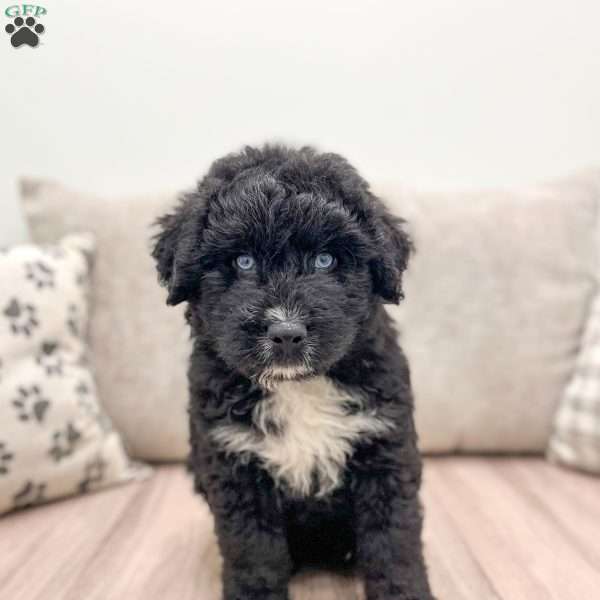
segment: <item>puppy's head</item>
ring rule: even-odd
[[[325,372],[346,354],[377,302],[398,302],[401,297],[401,278],[410,252],[410,241],[401,228],[401,222],[390,215],[379,200],[370,192],[367,184],[340,155],[317,153],[308,147],[297,150],[267,146],[260,149],[247,148],[242,152],[216,161],[194,192],[184,195],[175,211],[159,219],[160,229],[153,252],[161,282],[168,287],[168,304],[188,302],[195,322],[202,324],[200,333],[229,366],[269,388],[282,379],[295,379]]]

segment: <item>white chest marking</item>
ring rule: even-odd
[[[390,424],[375,414],[362,411],[360,398],[353,397],[325,377],[320,376],[300,381],[286,381],[279,384],[273,393],[257,404],[253,413],[254,428],[237,425],[227,425],[218,427],[212,432],[213,438],[230,452],[251,453],[258,457],[277,482],[284,482],[296,493],[304,496],[314,493],[318,496],[325,496],[341,484],[344,467],[356,441],[361,438],[375,435],[389,429]],[[348,413],[348,405],[354,405],[358,410],[354,414]]]

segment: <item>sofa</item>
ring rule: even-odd
[[[567,178],[517,191],[500,190],[466,194],[428,194],[381,183],[377,190],[407,222],[417,248],[405,280],[406,302],[390,309],[412,367],[420,445],[426,455],[422,497],[425,513],[425,547],[434,592],[440,600],[595,599],[600,588],[600,480],[597,476],[600,421],[596,380],[596,299],[600,269],[597,236],[600,207],[600,171],[590,170]],[[88,368],[98,394],[93,409],[99,445],[109,440],[116,460],[112,487],[94,486],[90,477],[72,488],[85,494],[69,497],[61,490],[44,499],[53,501],[0,516],[0,598],[13,600],[220,599],[219,558],[209,508],[196,494],[182,464],[187,450],[185,368],[189,342],[181,310],[167,309],[148,254],[153,220],[176,201],[173,192],[135,198],[95,198],[52,181],[27,178],[22,181],[22,200],[33,242],[45,249],[72,232],[91,230],[96,244],[89,284],[80,301],[90,296],[88,354],[77,368]],[[298,572],[292,583],[292,599],[362,599],[361,582],[350,573]],[[72,459],[61,455],[61,469]]]

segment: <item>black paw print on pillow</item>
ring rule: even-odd
[[[0,476],[8,474],[10,469],[9,468],[10,462],[14,459],[14,454],[11,452],[9,452],[4,442],[0,442]]]
[[[79,381],[74,390],[77,397],[78,407],[89,417],[96,418],[97,408],[91,394],[90,386],[84,381]]]
[[[16,298],[12,298],[5,307],[3,313],[10,323],[10,329],[14,335],[18,335],[23,334],[29,337],[35,328],[39,326],[36,313],[36,309],[33,305],[26,303],[20,303]]]
[[[111,421],[107,414],[100,410],[94,399],[90,386],[84,381],[80,381],[76,386],[74,391],[77,397],[78,406],[85,415],[88,418],[96,422],[103,434],[107,434],[113,430],[113,426]]]
[[[81,316],[77,304],[69,304],[68,308],[67,321],[67,326],[69,330],[74,337],[80,337],[82,333],[81,328]]]
[[[54,271],[52,268],[42,261],[36,261],[25,263],[26,279],[32,282],[38,289],[49,288],[54,288]]]
[[[76,444],[81,438],[81,433],[69,421],[64,430],[55,431],[52,436],[52,444],[48,453],[56,462],[60,462],[64,458],[71,455],[74,451]]]
[[[6,24],[5,31],[12,36],[10,39],[12,46],[16,48],[24,44],[35,48],[39,42],[39,34],[42,34],[46,30],[42,24],[36,24],[34,17],[28,17],[24,20],[21,16],[15,18],[12,24]]]
[[[26,422],[34,420],[39,423],[43,422],[47,411],[50,406],[50,401],[43,397],[41,388],[37,385],[32,385],[27,387],[19,386],[18,390],[18,397],[11,402],[16,411],[19,420]]]
[[[17,493],[13,495],[13,504],[14,508],[23,508],[39,504],[45,501],[45,497],[44,496],[46,487],[46,483],[36,483],[33,481],[29,480],[21,487]]]
[[[77,285],[82,287],[88,284],[89,278],[88,273],[81,271],[76,274],[75,281]]]
[[[64,362],[60,352],[60,347],[57,341],[43,341],[39,348],[36,357],[36,362],[45,370],[47,375],[63,375],[63,370]]]
[[[78,488],[81,493],[85,493],[102,482],[104,478],[104,474],[107,464],[99,454],[96,458],[86,463],[83,480],[79,484]]]

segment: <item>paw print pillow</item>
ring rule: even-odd
[[[70,235],[54,246],[22,245],[0,250],[0,513],[73,494],[87,492],[101,487],[142,477],[148,470],[129,461],[120,437],[98,403],[93,375],[90,367],[86,337],[89,318],[89,279],[94,246],[93,239],[87,235]]]

